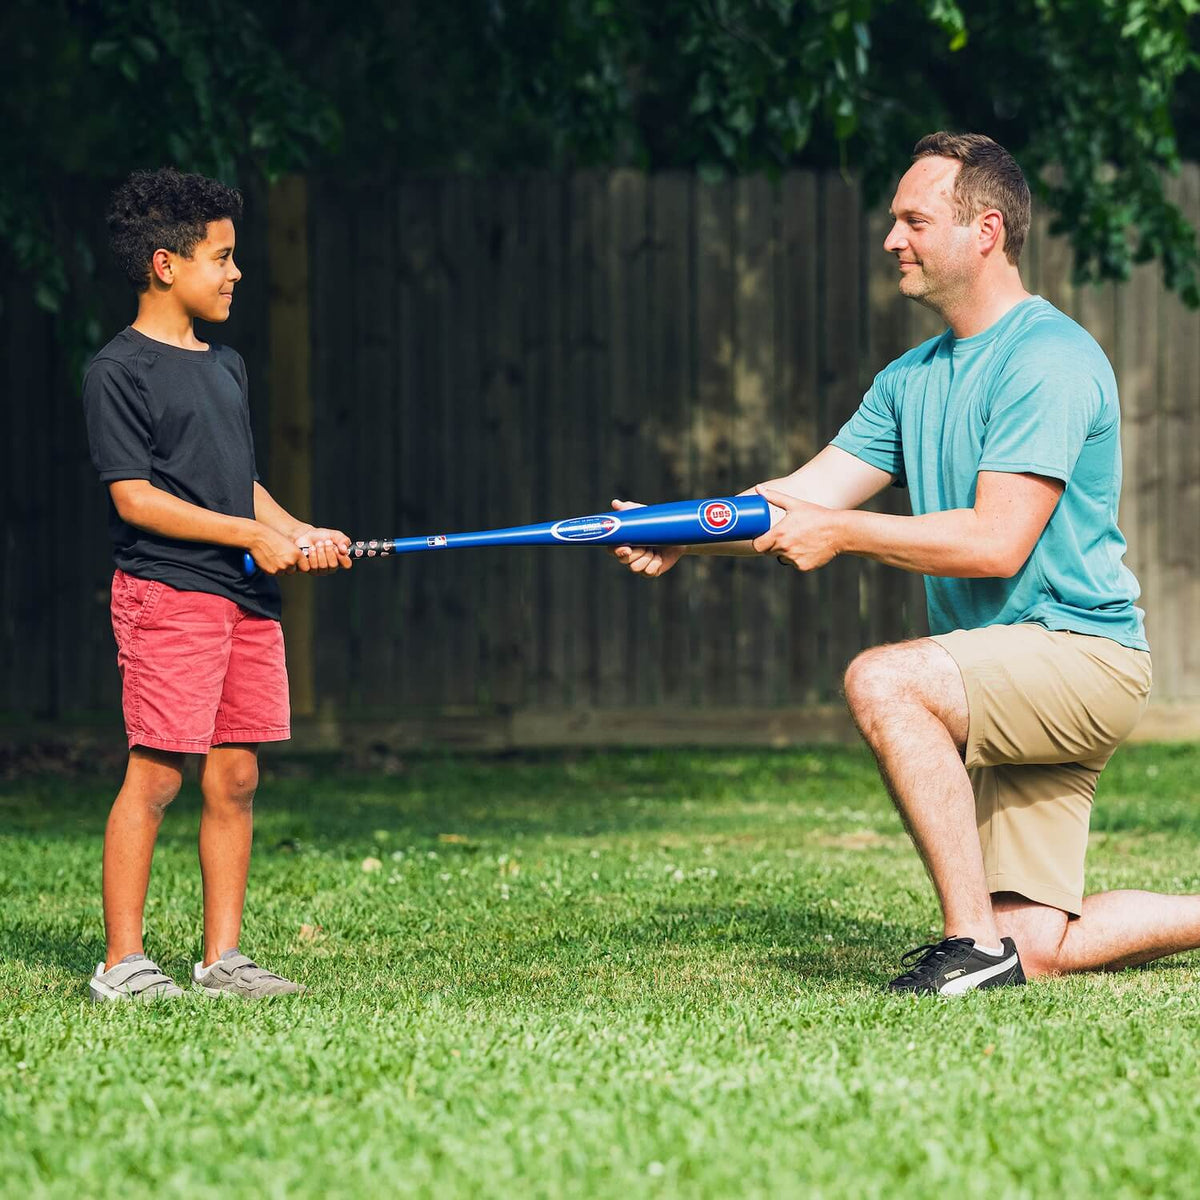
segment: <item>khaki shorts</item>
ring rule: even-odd
[[[1107,639],[1023,624],[957,631],[931,638],[952,656],[960,669],[967,695],[969,723],[964,759],[975,791],[978,826],[990,891],[1012,892],[1078,916],[1082,908],[1085,857],[1092,800],[1099,774],[1119,744],[1132,732],[1146,708],[1152,680],[1150,654]]]

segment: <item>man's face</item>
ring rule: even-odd
[[[223,322],[229,317],[234,286],[242,276],[234,261],[235,229],[231,219],[208,222],[205,240],[196,245],[190,258],[172,254],[173,282],[171,291],[191,316],[210,322]]]
[[[954,219],[953,187],[960,165],[957,161],[938,157],[925,157],[913,164],[900,181],[891,208],[894,224],[884,243],[884,250],[896,254],[901,272],[900,291],[904,295],[935,307],[960,291],[978,274],[982,261],[975,247],[978,235],[976,221],[966,226],[956,225]]]

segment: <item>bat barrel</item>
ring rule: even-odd
[[[605,519],[615,518],[616,526],[594,539],[608,544],[653,545],[700,545],[717,542],[751,540],[768,531],[771,523],[769,503],[758,494],[674,502],[623,510]],[[561,522],[559,526],[560,536],[571,531],[562,527],[571,527],[577,522]]]

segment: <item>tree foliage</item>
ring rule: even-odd
[[[187,4],[166,0],[11,0],[0,13],[0,41],[4,86],[0,91],[0,123],[5,141],[4,169],[0,173],[0,238],[32,283],[37,304],[60,315],[60,331],[76,352],[100,336],[88,313],[96,251],[76,216],[80,192],[96,194],[135,167],[173,164],[235,182],[252,170],[272,174],[305,166],[334,149],[340,124],[330,97],[309,86],[304,73],[257,16],[257,6],[226,0]]]
[[[330,72],[354,83],[339,90],[339,110],[353,114],[351,141],[371,129],[370,112],[393,113],[388,144],[374,157],[350,155],[359,166],[388,171],[410,164],[491,169],[619,162],[717,172],[777,171],[794,164],[836,165],[861,172],[873,199],[896,179],[916,138],[938,127],[988,132],[1012,150],[1074,244],[1078,279],[1124,279],[1135,261],[1160,258],[1167,283],[1198,304],[1195,233],[1164,193],[1164,174],[1179,169],[1177,86],[1195,81],[1200,60],[1192,46],[1198,0],[915,0],[467,0],[411,19],[411,39],[381,40],[369,49],[364,72]],[[447,114],[445,97],[458,97],[457,112]],[[1186,114],[1200,115],[1200,96]]]
[[[325,0],[203,0],[11,0],[0,20],[6,83],[0,102],[9,151],[0,181],[0,236],[33,281],[40,305],[59,310],[92,264],[60,201],[82,181],[112,181],[134,166],[168,162],[230,180],[312,167],[375,181],[416,169],[495,171],[620,163],[714,173],[779,171],[791,165],[837,165],[861,174],[873,198],[891,185],[917,136],[939,127],[988,132],[1013,150],[1073,241],[1079,279],[1126,278],[1133,261],[1159,258],[1168,284],[1198,304],[1195,233],[1164,193],[1164,174],[1179,167],[1178,115],[1200,115],[1194,20],[1200,0],[759,0],[451,0],[441,4],[371,0],[336,7]]]

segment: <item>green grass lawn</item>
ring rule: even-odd
[[[946,1000],[882,996],[900,952],[936,935],[934,898],[864,752],[824,749],[781,752],[639,752],[510,758],[422,757],[359,776],[266,760],[243,949],[311,986],[309,996],[250,1005],[197,998],[151,1007],[88,1005],[85,979],[101,954],[100,839],[115,780],[42,777],[0,785],[0,1185],[8,1196],[288,1195],[587,1196],[1197,1195],[1200,1121],[1200,958],[1191,955],[1115,976],[1080,977]],[[1129,747],[1104,775],[1093,821],[1088,889],[1133,886],[1200,892],[1199,750],[1189,747]],[[199,950],[200,884],[194,849],[199,804],[192,784],[165,819],[147,911],[148,951],[180,981]]]

